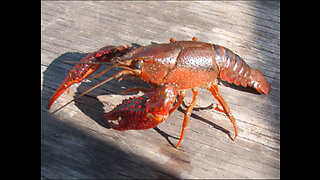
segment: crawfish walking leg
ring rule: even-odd
[[[184,114],[184,120],[183,122],[181,134],[178,142],[176,146],[177,149],[184,136],[186,128],[188,124],[189,118],[191,114],[193,108],[195,104],[198,97],[198,92],[197,88],[193,88],[192,90],[193,94],[193,98],[191,103],[186,110]]]
[[[234,118],[231,112],[229,107],[228,106],[225,101],[220,94],[218,89],[217,84],[216,82],[212,82],[208,87],[207,89],[211,92],[214,97],[219,103],[223,108],[224,112],[226,115],[230,120],[233,125],[235,133],[235,134],[233,139],[234,141],[238,134],[238,131],[236,123]]]
[[[180,106],[185,96],[186,90],[181,90],[183,91],[179,91],[179,96],[178,100],[170,110],[169,112],[169,116]]]

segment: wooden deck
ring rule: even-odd
[[[98,2],[86,1],[80,2],[41,1],[41,8],[41,138],[41,178],[188,178],[280,178],[280,1],[260,1],[160,2],[156,1],[150,2],[118,2],[114,1]],[[181,40],[189,40],[196,35],[199,40],[225,46],[240,55],[250,66],[261,70],[273,88],[268,96],[255,93],[250,89],[240,88],[221,81],[219,88],[236,119],[240,134],[234,143],[230,138],[229,133],[233,136],[233,128],[228,118],[223,114],[208,108],[216,101],[207,90],[201,89],[184,138],[178,149],[172,147],[177,143],[180,133],[184,110],[191,100],[191,91],[189,91],[183,105],[163,123],[155,129],[119,132],[109,128],[104,122],[103,113],[112,109],[124,99],[134,95],[123,95],[119,93],[125,89],[141,85],[139,81],[128,80],[120,82],[113,80],[103,85],[53,115],[46,108],[49,99],[73,66],[62,61],[78,61],[87,54],[107,45],[121,45],[132,44],[147,45],[151,43],[167,43],[171,37]],[[104,76],[71,86],[69,94],[63,94],[53,105],[52,110],[56,109],[82,92],[115,73],[117,69],[113,69]]]

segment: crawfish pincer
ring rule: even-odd
[[[127,99],[123,100],[121,104],[117,106],[113,110],[109,112],[104,114],[104,117],[109,120],[117,121],[117,124],[109,121],[109,125],[114,129],[122,131],[126,130],[135,129],[147,129],[152,128],[156,126],[165,120],[169,117],[169,111],[171,106],[175,101],[177,94],[177,86],[170,84],[164,84],[166,85],[159,86],[151,91],[147,89],[145,96],[138,97],[134,97]]]

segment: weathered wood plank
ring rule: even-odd
[[[107,2],[41,1],[41,87],[42,97],[41,116],[41,178],[48,178],[245,178],[279,178],[280,174],[280,3],[276,1],[239,1],[159,2],[155,1],[149,2],[119,2],[113,1]],[[122,90],[141,85],[138,81],[129,80],[120,82],[113,80],[101,86],[55,114],[50,114],[46,108],[48,101],[73,65],[61,62],[65,60],[78,61],[88,53],[107,45],[113,45],[163,43],[168,42],[171,36],[181,41],[190,39],[196,35],[200,41],[209,42],[227,47],[241,56],[252,67],[260,69],[271,84],[271,93],[267,96],[257,94],[252,91],[221,82],[219,86],[221,92],[236,119],[240,134],[234,143],[227,134],[233,134],[233,127],[224,114],[205,108],[215,102],[209,91],[201,89],[197,103],[191,117],[185,137],[179,148],[175,149],[172,145],[177,143],[180,133],[184,110],[191,101],[191,92],[188,92],[183,105],[164,122],[155,129],[119,132],[108,128],[103,119],[103,113],[112,109],[124,99],[132,95],[119,94]],[[76,94],[86,90],[117,71],[113,69],[104,76],[72,86],[69,94],[63,94],[52,107],[54,110],[73,98]]]

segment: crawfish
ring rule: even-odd
[[[177,41],[171,37],[170,43],[162,44],[153,44],[146,46],[135,47],[123,46],[107,46],[96,51],[83,58],[69,73],[69,74],[52,97],[48,104],[48,110],[55,100],[72,84],[80,82],[98,69],[103,62],[112,64],[105,70],[94,77],[101,75],[113,67],[119,67],[123,69],[111,77],[91,88],[77,97],[80,97],[95,88],[112,79],[119,78],[119,80],[129,77],[139,77],[144,81],[153,86],[149,89],[144,89],[139,87],[127,90],[124,92],[140,91],[145,92],[147,96],[130,98],[125,100],[113,110],[104,115],[107,120],[117,120],[118,124],[109,121],[109,124],[112,128],[117,130],[142,129],[153,128],[168,118],[181,104],[185,96],[186,90],[191,89],[193,94],[192,101],[185,111],[180,138],[176,146],[178,147],[184,136],[192,110],[196,103],[198,96],[198,88],[205,88],[210,91],[213,96],[218,102],[222,108],[217,105],[213,108],[219,111],[225,113],[233,125],[235,134],[233,140],[237,137],[238,131],[235,119],[225,101],[220,94],[217,85],[217,79],[245,87],[250,86],[260,93],[267,94],[271,91],[271,86],[265,79],[259,70],[252,68],[239,56],[226,48],[218,45],[207,43],[199,42],[195,36],[191,41]]]

